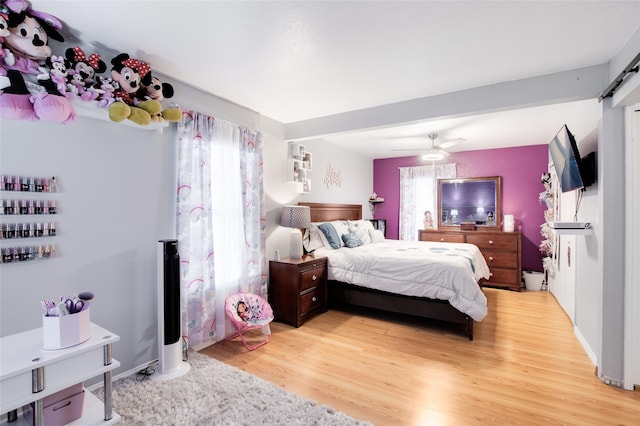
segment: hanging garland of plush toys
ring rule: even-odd
[[[166,107],[163,101],[173,96],[173,86],[154,77],[150,65],[125,53],[121,53],[110,60],[110,68],[98,53],[87,53],[78,45],[54,54],[49,41],[65,42],[60,32],[63,23],[53,15],[32,9],[27,0],[2,0],[0,8],[0,119],[61,122],[66,124],[73,122],[77,116],[72,102],[89,102],[107,110],[109,118],[116,123],[128,120],[143,126],[156,122],[181,120],[181,112],[178,108]]]

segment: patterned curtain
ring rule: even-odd
[[[224,311],[224,301],[228,295],[244,291],[266,296],[266,262],[264,254],[265,238],[261,133],[196,112],[184,111],[178,127],[178,156],[177,225],[178,247],[181,263],[181,286],[182,328],[189,346],[218,341],[224,338],[228,329]]]
[[[426,211],[431,211],[435,227],[437,227],[437,179],[456,178],[456,164],[448,164],[413,167],[400,167],[400,202],[399,225],[399,240],[418,240],[418,229],[423,229],[423,219]]]

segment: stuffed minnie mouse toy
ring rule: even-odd
[[[2,75],[7,78],[3,80],[0,96],[0,117],[8,119],[45,120],[66,123],[73,121],[77,115],[71,104],[57,88],[57,83],[53,81],[45,65],[45,60],[53,54],[48,44],[49,39],[65,41],[58,30],[62,28],[61,22],[54,16],[38,11],[32,10],[27,0],[5,0],[4,5],[7,9],[7,23],[9,35],[4,38],[3,45],[11,55],[10,61],[5,57],[2,63]],[[28,89],[25,77],[28,78],[34,93]]]

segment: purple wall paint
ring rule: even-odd
[[[541,239],[540,226],[544,221],[544,206],[538,202],[539,193],[544,190],[540,182],[541,174],[547,170],[548,156],[548,144],[531,146],[452,153],[446,161],[457,165],[457,177],[502,176],[502,214],[513,214],[516,220],[516,230],[522,231],[522,270],[542,271],[542,257],[538,249]],[[374,191],[386,201],[376,206],[374,218],[387,219],[387,238],[398,239],[399,183],[399,167],[421,166],[426,164],[417,156],[374,160]]]

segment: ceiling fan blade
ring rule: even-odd
[[[436,144],[436,146],[437,146],[444,149],[451,147],[459,143],[464,142],[467,140],[463,138],[457,138],[450,140],[446,141]]]

